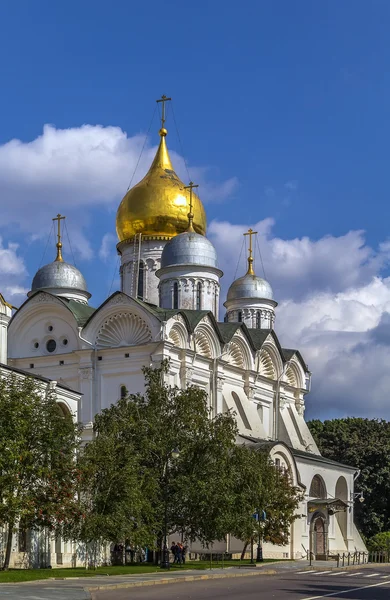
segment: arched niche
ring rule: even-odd
[[[266,348],[262,348],[260,352],[258,359],[259,365],[258,371],[259,375],[269,379],[275,380],[277,371],[276,370],[276,366],[271,353]]]
[[[327,499],[327,492],[325,483],[323,479],[320,475],[316,474],[313,478],[310,486],[309,497],[313,498],[322,499]]]
[[[348,485],[344,476],[340,476],[337,481],[335,489],[335,498],[339,499],[348,504]],[[337,522],[340,528],[344,540],[347,540],[347,516],[348,514],[346,510],[336,512],[335,514]]]
[[[215,358],[219,353],[218,343],[216,338],[216,334],[212,328],[208,323],[204,322],[197,326],[194,334],[195,346],[196,353],[202,356],[209,358]]]
[[[173,343],[176,348],[186,348],[187,331],[184,326],[180,323],[176,323],[170,328],[168,336],[168,340]]]
[[[57,406],[61,415],[65,417],[69,416],[73,415],[72,414],[68,406],[64,402],[60,401],[58,401],[57,404]]]
[[[123,311],[114,314],[107,318],[101,325],[96,337],[96,346],[100,348],[113,348],[123,346],[135,346],[147,344],[152,341],[152,335],[150,329],[145,321],[139,316],[131,312]]]
[[[233,366],[241,368],[247,370],[253,368],[253,360],[252,353],[244,337],[240,335],[234,335],[228,346],[227,358],[227,362]]]

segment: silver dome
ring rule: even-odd
[[[87,292],[87,286],[84,277],[78,269],[72,265],[62,261],[55,261],[48,264],[39,269],[33,279],[31,291],[35,291],[50,288],[70,288],[81,291]]]
[[[177,265],[192,265],[207,266],[217,268],[217,256],[215,248],[207,238],[194,232],[185,232],[172,238],[164,247],[161,258],[161,268]]]
[[[227,294],[227,300],[244,299],[251,299],[253,298],[273,300],[273,292],[269,283],[265,280],[255,275],[247,274],[245,276],[241,277],[233,282],[230,287]]]

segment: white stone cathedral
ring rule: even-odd
[[[276,303],[270,284],[254,274],[252,253],[248,254],[248,271],[230,285],[225,303],[226,313],[224,321],[219,318],[221,272],[213,245],[206,237],[206,215],[201,201],[194,191],[194,185],[185,186],[174,172],[166,145],[167,129],[160,129],[160,145],[147,175],[125,195],[118,209],[116,225],[119,242],[121,288],[95,309],[89,304],[90,296],[84,276],[73,266],[63,261],[59,237],[56,259],[35,273],[27,300],[11,316],[11,307],[0,297],[0,356],[5,368],[33,374],[57,387],[60,402],[69,409],[84,426],[85,439],[91,439],[94,416],[127,392],[144,392],[144,381],[141,369],[145,365],[159,366],[163,358],[171,360],[167,383],[180,386],[196,385],[207,392],[213,415],[232,409],[235,413],[240,434],[238,442],[266,449],[277,467],[289,470],[293,483],[304,495],[288,544],[284,547],[264,545],[264,554],[269,557],[300,558],[309,550],[318,556],[347,551],[364,550],[364,544],[354,524],[354,482],[359,473],[355,468],[322,458],[304,419],[305,398],[310,386],[310,372],[299,350],[282,348],[274,329]],[[73,550],[58,540],[51,551],[50,566],[71,565]],[[26,545],[19,547],[16,535],[13,550],[14,564],[22,563]],[[241,552],[242,543],[228,537],[224,549],[233,553]]]

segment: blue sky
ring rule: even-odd
[[[386,1],[261,1],[199,0],[195,5],[174,0],[145,2],[88,0],[60,2],[18,0],[0,4],[0,190],[2,201],[0,283],[18,305],[41,261],[52,218],[58,211],[67,215],[69,232],[74,244],[77,265],[86,276],[95,305],[106,298],[117,265],[114,250],[115,210],[133,172],[137,154],[153,113],[156,99],[164,93],[171,96],[182,143],[178,139],[171,115],[168,111],[169,146],[180,165],[183,152],[193,178],[199,177],[210,225],[210,236],[218,248],[227,286],[232,277],[223,238],[227,231],[235,231],[238,251],[242,227],[259,224],[266,269],[280,304],[280,328],[288,343],[302,344],[314,363],[327,347],[325,363],[346,360],[344,391],[351,399],[340,412],[350,412],[356,387],[345,376],[353,364],[358,370],[379,352],[376,340],[384,338],[370,333],[382,323],[390,306],[390,285],[387,280],[390,207],[388,200],[388,165],[390,86],[390,4]],[[289,318],[309,313],[312,306],[319,319],[289,333]],[[388,389],[384,365],[376,408],[365,409],[362,395],[360,413],[384,414],[380,398]],[[146,168],[157,140],[158,121],[154,120],[139,174]],[[86,157],[90,137],[109,148],[96,163]],[[61,170],[61,151],[66,145],[66,161],[84,155],[78,166]],[[372,370],[365,377],[369,389],[379,372]],[[363,307],[352,320],[349,303]],[[333,309],[347,302],[343,314],[334,316]],[[313,334],[326,328],[326,340]],[[335,358],[333,344],[344,349]],[[45,123],[53,125],[41,138]],[[108,251],[101,253],[105,235]],[[329,335],[336,337],[328,348]],[[359,354],[363,344],[366,354]]]

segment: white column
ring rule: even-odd
[[[7,337],[8,325],[12,315],[12,311],[11,306],[4,302],[0,294],[0,363],[7,364]]]

